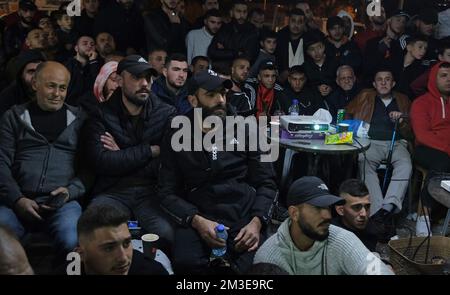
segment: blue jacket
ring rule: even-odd
[[[186,84],[181,88],[177,95],[175,94],[167,88],[166,81],[166,77],[162,76],[157,79],[154,82],[151,89],[153,93],[160,98],[160,100],[167,104],[171,105],[175,107],[178,115],[184,115],[188,113],[192,108],[192,107],[187,99],[188,93]]]

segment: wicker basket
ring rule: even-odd
[[[428,241],[424,242],[418,251],[413,262],[412,257],[418,246],[424,241],[425,237],[414,237],[411,239],[407,238],[395,240],[391,240],[388,244],[390,253],[390,262],[392,263],[395,273],[399,275],[417,275],[422,274],[431,275],[444,274],[444,271],[448,271],[450,260],[450,238],[439,236],[431,236],[429,243],[429,251],[427,264],[424,263],[426,254]],[[441,257],[447,260],[447,264],[432,264],[430,259],[434,257]]]

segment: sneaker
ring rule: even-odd
[[[417,218],[416,225],[416,236],[419,237],[425,237],[429,235],[432,236],[431,229],[431,225],[430,221],[429,216],[420,216]],[[430,232],[428,232],[428,228],[430,228]]]

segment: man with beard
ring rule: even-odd
[[[160,0],[161,4],[161,7],[152,12],[148,15],[144,17],[144,28],[147,47],[147,50],[151,50],[155,48],[163,48],[169,53],[186,52],[185,38],[188,31],[188,23],[184,17],[177,11],[178,0]]]
[[[232,105],[236,110],[239,115],[247,116],[253,114],[253,110],[252,103],[250,97],[255,97],[256,95],[253,88],[248,85],[246,81],[248,77],[250,69],[250,64],[249,60],[243,57],[239,57],[234,60],[231,67],[231,80],[233,84],[232,88],[228,91],[226,95],[228,103]]]
[[[306,176],[297,180],[291,185],[287,197],[287,201],[289,216],[280,226],[276,234],[268,239],[257,252],[253,263],[271,263],[277,265],[292,275],[388,275],[393,273],[381,260],[367,249],[364,245],[353,233],[330,224],[331,220],[331,212],[330,207],[337,204],[342,204],[346,202],[341,198],[330,194],[327,187],[322,180],[314,176]]]
[[[217,0],[202,0],[202,9],[204,14],[206,14],[206,12],[212,9],[216,9],[219,10],[219,1]],[[205,15],[200,15],[195,21],[193,27],[192,25],[192,29],[197,29],[201,28],[204,24]]]
[[[371,202],[370,204],[369,192],[365,184],[361,181],[357,179],[347,179],[339,186],[339,196],[345,200],[345,204],[341,204],[334,206],[338,216],[332,219],[332,224],[345,229],[355,234],[370,251],[374,252],[377,244],[376,236],[371,233],[368,226],[369,222],[370,208]]]
[[[141,13],[138,8],[137,3],[133,0],[119,0],[115,1],[109,1],[109,4],[104,6],[95,18],[93,32],[95,36],[102,32],[107,32],[111,34],[116,42],[117,50],[126,54],[126,55],[133,54],[140,51],[144,46],[144,37],[143,21]]]
[[[116,52],[116,47],[114,39],[112,35],[106,32],[101,32],[96,36],[95,43],[96,49],[101,58],[104,60],[110,55]]]
[[[238,57],[245,57],[252,63],[254,62],[258,54],[259,47],[258,40],[257,30],[252,23],[247,22],[248,6],[246,2],[242,0],[234,0],[230,12],[231,18],[231,22],[223,25],[221,29],[214,37],[208,49],[208,55],[213,61],[229,66],[233,60]]]
[[[14,105],[21,104],[33,100],[35,96],[35,92],[32,87],[32,80],[37,66],[46,59],[39,50],[28,50],[20,54],[17,58],[16,62],[18,69],[16,78],[13,83],[3,90],[0,94],[0,116]]]
[[[327,23],[327,27],[328,35],[327,39],[325,43],[326,47],[326,55],[334,58],[339,65],[349,65],[353,68],[355,72],[359,73],[360,68],[362,64],[362,56],[360,51],[355,42],[344,35],[344,28],[345,24],[344,19],[338,16],[328,18]]]
[[[304,12],[305,16],[306,24],[308,30],[312,29],[315,30],[320,29],[320,25],[316,22],[315,17],[312,10],[311,9],[309,4],[307,1],[301,0],[302,1],[297,1],[296,5],[295,3],[295,8],[300,9]]]
[[[187,99],[187,86],[186,84],[188,72],[188,66],[186,56],[179,54],[172,54],[166,58],[166,62],[163,71],[163,75],[156,79],[151,88],[153,93],[159,97],[163,102],[176,107],[178,114],[186,114],[191,108],[191,107]]]
[[[206,56],[207,54],[208,48],[214,36],[220,29],[222,25],[222,18],[219,10],[213,9],[206,12],[204,24],[203,28],[191,31],[187,34],[186,39],[187,52],[188,64],[191,64],[192,59],[197,56]]]
[[[162,166],[160,171],[159,194],[162,206],[178,224],[176,229],[172,264],[176,274],[203,274],[210,273],[209,263],[212,249],[227,246],[227,252],[221,261],[227,265],[236,273],[245,273],[251,265],[255,251],[264,239],[267,225],[270,219],[276,194],[275,176],[271,163],[261,161],[261,153],[250,149],[249,130],[242,130],[244,136],[237,136],[234,123],[232,128],[225,130],[216,125],[216,129],[204,125],[204,118],[214,119],[226,127],[226,121],[234,118],[235,114],[232,107],[226,103],[225,94],[226,89],[231,87],[231,81],[222,79],[213,71],[204,71],[194,76],[189,92],[188,100],[194,109],[184,118],[190,122],[187,126],[182,126],[182,130],[173,128],[165,137],[162,149]],[[201,150],[192,149],[200,143],[191,141],[187,148],[179,150],[176,145],[171,144],[176,134],[186,128],[186,135],[194,139],[194,134],[200,134],[205,139],[215,133],[214,142],[201,145]],[[228,238],[226,242],[216,236],[215,228],[219,223],[224,224],[228,232]]]
[[[102,65],[100,63],[98,59],[98,54],[95,50],[95,44],[93,38],[86,36],[81,36],[78,40],[74,49],[76,53],[75,57],[73,57],[66,61],[65,65],[71,74],[71,79],[68,91],[68,102],[73,105],[77,106],[79,98],[88,91],[92,91],[94,83]]]
[[[306,30],[306,18],[304,13],[301,9],[295,8],[289,14],[289,25],[278,32],[277,39],[277,45],[275,53],[276,59],[279,67],[280,75],[280,81],[284,83],[286,81],[288,74],[288,69],[294,66],[304,64],[303,35]]]
[[[150,92],[152,76],[157,75],[144,58],[137,55],[130,55],[119,62],[117,70],[119,87],[115,90],[110,99],[99,106],[99,111],[94,113],[85,125],[84,132],[85,136],[84,145],[86,156],[96,175],[96,182],[92,192],[93,198],[90,206],[97,204],[109,204],[122,209],[139,222],[145,232],[158,234],[160,238],[159,248],[168,253],[169,247],[173,239],[173,231],[171,225],[161,211],[156,198],[156,191],[159,163],[160,146],[165,130],[169,128],[170,120],[175,114],[175,108],[164,103]]]
[[[33,20],[37,9],[36,5],[30,0],[21,0],[19,3],[19,11],[18,9],[19,20],[17,23],[6,28],[4,35],[4,46],[6,58],[8,59],[18,54],[20,51],[29,31],[35,26]]]

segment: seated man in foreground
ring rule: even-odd
[[[82,274],[95,275],[164,275],[168,273],[159,262],[144,257],[142,253],[133,249],[131,241],[132,237],[127,225],[129,218],[127,212],[123,211],[116,207],[109,205],[102,204],[91,206],[82,214],[78,222],[77,228],[79,245],[76,250],[80,255],[83,263]]]
[[[330,225],[331,219],[331,213],[330,206],[343,203],[344,199],[330,194],[326,186],[318,177],[306,176],[295,181],[289,189],[287,201],[289,216],[280,226],[276,234],[270,237],[257,252],[253,263],[270,263],[275,264],[287,271],[292,275],[383,275],[393,274],[391,270],[378,258],[366,248],[360,240],[352,233],[334,225]]]
[[[249,149],[248,129],[242,141],[236,134],[233,128],[222,133],[222,129],[206,127],[204,119],[214,119],[225,126],[225,122],[234,118],[233,108],[225,103],[225,88],[231,87],[231,81],[221,79],[212,72],[204,71],[195,76],[188,98],[191,105],[195,108],[184,118],[189,124],[185,135],[193,140],[180,150],[177,145],[181,142],[175,138],[180,130],[173,130],[166,136],[162,148],[162,167],[160,172],[159,193],[163,208],[171,215],[178,224],[175,233],[173,256],[174,273],[204,273],[207,269],[212,249],[227,246],[227,253],[225,259],[229,261],[232,270],[238,273],[245,273],[251,265],[255,251],[263,240],[266,226],[269,221],[276,195],[276,187],[272,164],[261,161],[261,152]],[[229,228],[227,242],[216,237],[215,226],[222,224]],[[216,134],[214,143],[210,147],[202,143],[202,139],[212,134]],[[200,142],[196,142],[198,135],[200,135]],[[230,144],[234,151],[230,151]]]
[[[33,84],[33,88],[36,92],[36,100],[22,105],[14,106],[5,113],[0,124],[0,224],[10,228],[20,239],[30,230],[45,230],[49,232],[54,240],[55,247],[63,255],[71,251],[77,245],[76,228],[76,223],[81,213],[81,208],[77,200],[84,195],[86,188],[79,177],[77,155],[80,129],[86,117],[85,113],[81,109],[70,106],[64,103],[70,78],[69,72],[62,64],[55,62],[44,62],[37,67]]]

